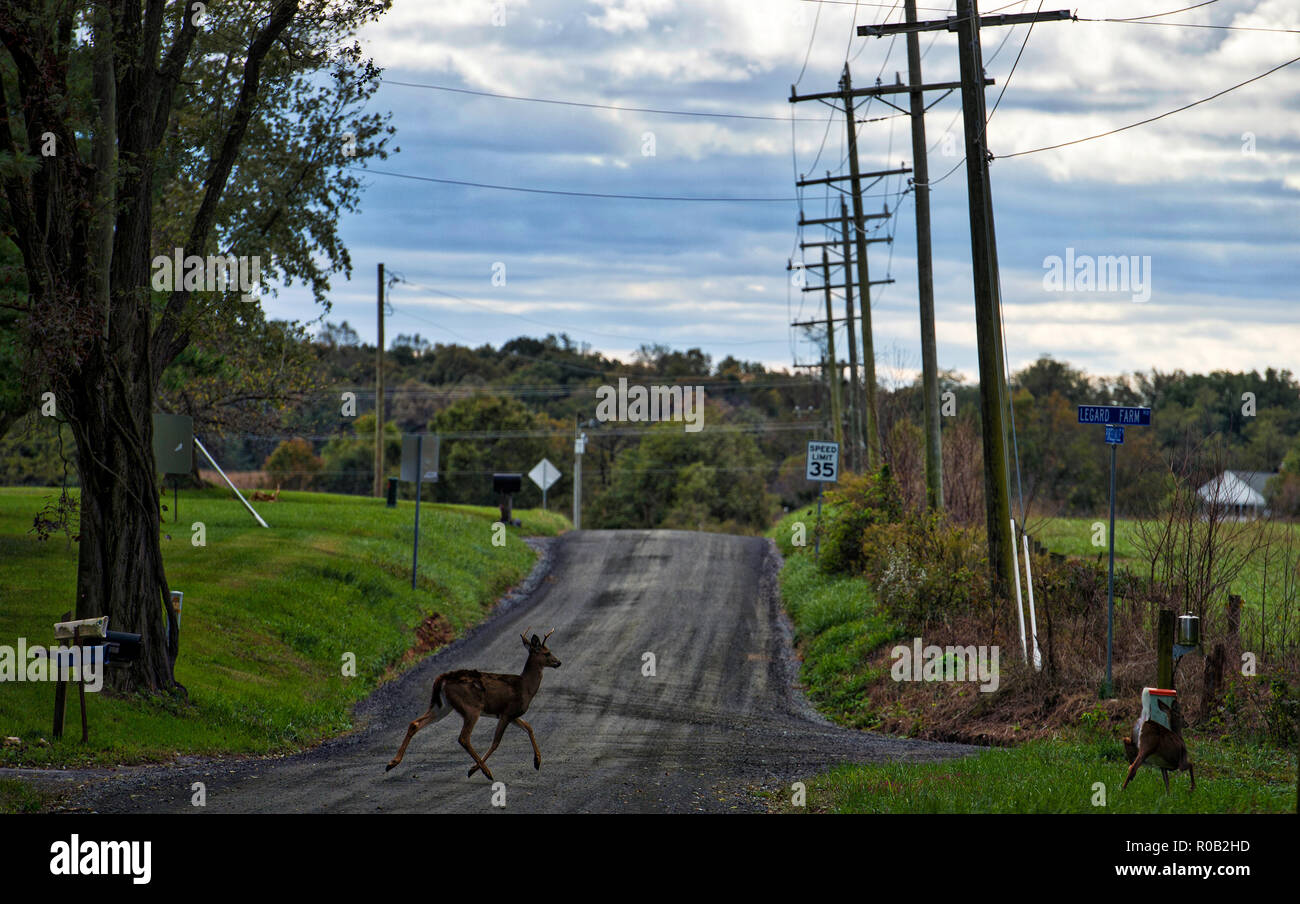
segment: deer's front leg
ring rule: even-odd
[[[531,726],[521,718],[517,718],[513,721],[525,730],[529,737],[534,753],[534,763],[535,769],[540,770],[541,758],[539,749]]]
[[[498,747],[508,722],[507,717],[503,716],[498,718],[498,723],[491,746],[478,765],[471,767],[467,775],[471,777]],[[486,766],[484,765],[485,774],[490,778],[490,774],[486,773]]]
[[[466,716],[458,739],[460,744],[473,758],[477,764],[476,768],[481,768],[485,776],[491,781],[493,778],[491,773],[474,749],[470,740],[473,728],[477,720],[477,713]],[[470,775],[475,771],[471,768]]]

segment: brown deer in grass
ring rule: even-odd
[[[1145,764],[1160,768],[1167,793],[1169,793],[1169,771],[1188,771],[1190,778],[1190,790],[1195,791],[1195,781],[1193,765],[1189,759],[1185,744],[1180,735],[1153,720],[1139,717],[1134,727],[1133,735],[1123,739],[1126,754],[1130,764],[1127,776],[1122,786],[1122,791],[1134,777],[1139,767]],[[1178,728],[1181,721],[1177,713],[1162,701],[1156,701],[1159,707],[1170,715],[1170,724]]]
[[[425,725],[438,721],[455,710],[464,719],[458,741],[476,762],[467,775],[471,777],[479,768],[490,782],[494,777],[484,762],[497,748],[508,725],[514,723],[526,731],[533,748],[535,769],[540,769],[540,752],[531,726],[521,718],[540,687],[543,668],[559,668],[561,664],[545,645],[554,629],[543,637],[521,635],[522,642],[528,650],[528,658],[521,674],[486,673],[475,670],[458,670],[440,674],[434,681],[430,708],[425,714],[411,722],[401,746],[385,770],[391,770],[400,763],[413,736]],[[485,755],[480,757],[471,745],[471,734],[480,715],[496,715],[498,720],[492,744]]]

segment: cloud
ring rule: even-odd
[[[773,117],[765,120],[686,117],[526,102],[386,85],[374,103],[392,111],[403,152],[376,169],[492,184],[633,195],[792,198],[794,178],[840,171],[845,152],[844,124],[822,103],[788,104],[792,81],[800,93],[833,90],[848,55],[855,85],[889,81],[906,69],[904,40],[852,38],[852,24],[901,19],[898,10],[782,0],[599,0],[505,0],[503,25],[493,25],[493,2],[397,0],[390,14],[361,36],[389,79],[589,103]],[[1285,352],[1300,346],[1296,324],[1294,254],[1300,199],[1299,64],[1216,100],[1143,126],[1060,150],[994,160],[991,169],[1009,358],[1017,366],[1044,352],[1099,373],[1149,369],[1286,366]],[[813,359],[817,351],[789,321],[825,316],[821,294],[791,290],[786,260],[798,259],[795,203],[668,203],[523,194],[370,176],[361,209],[342,226],[357,267],[354,283],[336,279],[331,316],[374,336],[373,265],[380,260],[413,282],[480,302],[468,305],[405,286],[395,290],[392,334],[419,330],[436,341],[493,342],[560,329],[607,352],[657,341],[784,366]],[[990,91],[989,147],[999,155],[1087,137],[1163,113],[1256,75],[1295,55],[1293,35],[1136,24],[1055,22],[983,33]],[[936,100],[927,117],[940,364],[976,374],[969,234],[958,96]],[[914,204],[905,178],[889,177],[868,190],[867,211],[898,211],[872,234],[894,239],[870,248],[872,276],[897,280],[872,292],[875,346],[918,359]],[[1153,298],[1146,306],[1100,297],[1050,295],[1042,289],[1043,260],[1069,247],[1088,254],[1138,254],[1153,258]],[[912,162],[908,120],[880,101],[863,102],[858,131],[864,171]],[[1167,20],[1298,29],[1300,9],[1287,0],[1226,0]],[[953,35],[942,31],[922,36],[926,80],[955,80],[958,60]],[[838,194],[818,186],[804,192],[804,215],[818,218],[838,212]],[[296,286],[267,306],[277,316],[315,316]],[[1090,19],[1135,15],[1128,2],[1096,0],[1085,12]],[[508,285],[490,286],[491,265],[506,262]],[[942,154],[944,132],[953,137],[953,157]],[[822,241],[821,229],[808,228],[804,241]],[[653,133],[654,156],[644,154],[646,133]]]

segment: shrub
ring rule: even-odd
[[[863,533],[860,543],[864,573],[876,585],[878,602],[891,617],[909,629],[918,630],[934,620],[949,622],[952,618],[988,612],[992,598],[987,576],[987,560],[979,531],[956,527],[939,514],[909,512],[899,522],[871,525]]]
[[[314,477],[322,468],[323,464],[321,459],[315,455],[310,444],[301,438],[295,438],[290,440],[282,441],[266,460],[263,468],[275,486],[290,489],[306,489]]]
[[[861,541],[868,528],[874,525],[898,521],[902,516],[902,505],[899,493],[888,467],[884,465],[877,474],[849,475],[836,489],[827,494],[828,520],[820,561],[821,569],[828,573],[861,574],[866,572],[865,552]]]

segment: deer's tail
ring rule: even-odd
[[[436,677],[432,688],[431,709],[440,709],[444,707],[442,696],[442,688],[447,673],[442,673]]]

